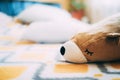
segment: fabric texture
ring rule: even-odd
[[[107,80],[120,80],[120,63],[119,61],[113,62],[103,62],[95,63],[77,64],[69,63],[67,62],[60,56],[59,49],[61,46],[61,44],[37,44],[29,41],[16,41],[16,37],[14,36],[12,36],[13,34],[17,36],[17,34],[20,34],[22,29],[26,26],[24,25],[23,27],[23,25],[12,22],[13,23],[10,23],[5,27],[0,26],[0,68],[0,80]],[[11,36],[10,34],[11,33]]]

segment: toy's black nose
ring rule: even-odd
[[[62,56],[63,55],[65,54],[65,49],[63,45],[60,50]]]

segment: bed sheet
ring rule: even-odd
[[[16,36],[20,34],[21,34],[23,28],[27,26],[23,25],[17,23],[11,22],[5,26],[1,26],[0,29],[0,80],[120,80],[120,63],[119,61],[115,62],[99,63],[95,63],[77,64],[65,62],[63,58],[60,55],[59,51],[61,44],[38,44],[30,42],[24,41],[17,41]]]

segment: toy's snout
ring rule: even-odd
[[[78,63],[82,63],[87,62],[87,61],[81,50],[79,48],[73,41],[69,41],[67,42],[61,46],[60,51],[61,55],[65,58],[66,61]]]

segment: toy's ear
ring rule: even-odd
[[[108,33],[106,37],[107,37],[107,42],[110,42],[108,43],[119,45],[120,43],[119,39],[120,35],[120,33]]]

